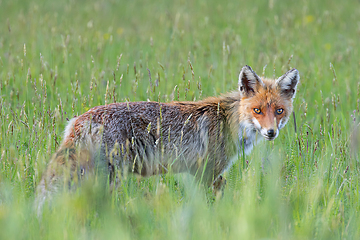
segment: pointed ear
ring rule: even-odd
[[[290,70],[282,76],[276,80],[276,83],[278,87],[279,87],[281,91],[281,95],[282,95],[289,98],[293,98],[295,97],[297,85],[300,79],[299,73],[297,69],[293,69],[291,70]]]
[[[257,88],[258,84],[263,85],[263,83],[260,77],[253,71],[251,67],[246,65],[246,66],[243,67],[239,75],[239,83],[238,81],[239,91],[243,94],[249,94],[254,93]]]

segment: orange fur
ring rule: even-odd
[[[210,97],[204,100],[196,102],[176,102],[168,103],[146,102],[115,103],[104,106],[98,106],[71,120],[66,128],[63,144],[52,160],[39,186],[39,198],[41,203],[55,188],[65,171],[56,171],[70,165],[70,180],[79,179],[98,168],[106,171],[114,182],[119,176],[114,174],[118,169],[120,174],[135,173],[145,176],[170,172],[189,172],[209,185],[214,184],[214,189],[219,189],[227,181],[219,175],[232,164],[234,156],[250,152],[257,139],[263,137],[268,140],[272,140],[276,138],[281,128],[286,124],[292,111],[292,103],[299,77],[297,70],[291,70],[276,80],[262,79],[249,67],[245,66],[242,70],[239,77],[239,90],[219,97]]]

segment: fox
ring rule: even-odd
[[[90,177],[97,171],[103,172],[109,181],[113,184],[123,174],[131,173],[144,177],[172,172],[177,173],[187,172],[194,176],[206,185],[216,190],[221,189],[227,181],[221,176],[234,162],[239,156],[250,153],[253,147],[259,140],[264,139],[271,141],[278,137],[280,130],[286,125],[293,110],[293,101],[300,78],[298,70],[293,68],[277,79],[271,79],[258,76],[251,67],[246,65],[240,71],[237,90],[217,97],[211,97],[198,101],[176,101],[168,103],[152,102],[129,102],[113,103],[102,106],[97,106],[70,120],[66,127],[62,144],[52,158],[46,169],[38,186],[38,200],[40,204],[44,202],[46,198],[63,187],[71,188],[74,182],[79,182],[82,178]]]

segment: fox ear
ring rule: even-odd
[[[295,97],[297,85],[300,79],[299,73],[297,69],[294,69],[290,70],[282,76],[276,80],[277,85],[280,89],[281,91],[281,95],[282,95],[289,98],[293,98]]]
[[[248,94],[254,93],[256,89],[258,84],[264,85],[260,77],[254,72],[250,66],[247,65],[243,67],[239,75],[239,83],[238,81],[239,90],[241,93]]]

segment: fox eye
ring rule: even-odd
[[[256,114],[261,114],[261,110],[257,108],[255,108],[253,109]]]
[[[283,113],[283,109],[281,108],[279,109],[278,110],[277,108],[276,113],[279,115]]]

